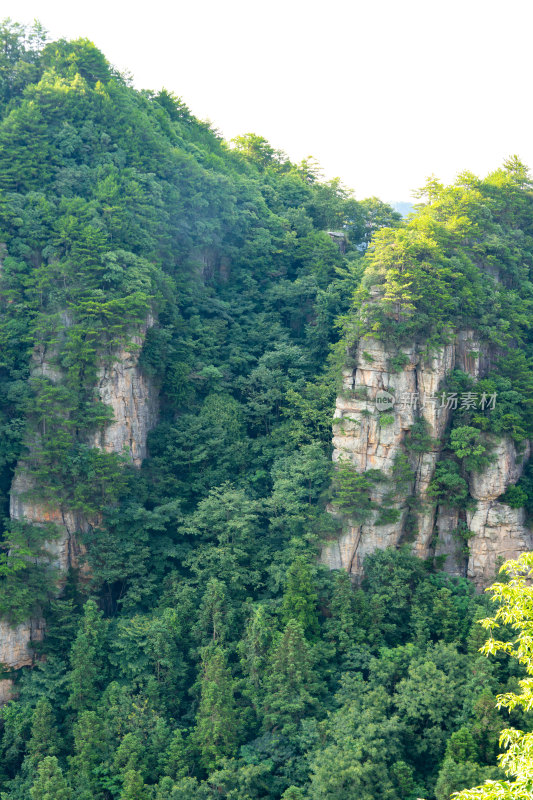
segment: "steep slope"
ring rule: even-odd
[[[520,165],[511,161],[507,169],[481,182],[470,177],[447,189],[432,182],[427,189],[429,200],[403,230],[379,233],[367,256],[367,267],[348,326],[346,344],[352,365],[344,370],[343,393],[337,398],[333,432],[333,459],[341,468],[337,482],[345,480],[351,469],[372,483],[366,503],[368,514],[358,513],[357,498],[331,508],[342,526],[342,533],[324,546],[321,559],[332,568],[343,567],[360,578],[365,556],[379,548],[410,542],[414,553],[425,559],[434,557],[452,574],[469,576],[481,588],[493,579],[498,563],[532,548],[533,536],[522,504],[500,502],[503,495],[520,480],[530,455],[532,386],[529,332],[531,316],[531,228],[533,217],[531,194]]]
[[[138,357],[146,331],[146,327],[130,343],[138,348],[136,354],[123,349],[111,357],[110,364],[99,368],[97,375],[97,392],[100,400],[113,409],[114,420],[101,431],[92,435],[88,443],[92,447],[124,457],[126,462],[139,468],[146,453],[147,435],[157,422],[157,386],[139,370]],[[82,567],[84,549],[79,540],[80,534],[87,534],[101,522],[101,514],[88,515],[82,511],[72,510],[68,503],[46,501],[40,497],[39,486],[31,474],[32,453],[39,449],[39,439],[34,434],[29,445],[29,456],[18,463],[10,491],[10,519],[18,522],[48,529],[53,525],[53,538],[43,542],[46,558],[57,571],[57,591],[59,592],[69,570]],[[45,633],[45,624],[41,616],[21,623],[15,627],[5,620],[0,620],[0,663],[10,670],[17,670],[32,663],[34,658],[31,642],[41,641]],[[56,384],[65,379],[58,369],[41,356],[34,369]],[[12,689],[12,680],[8,678],[0,681],[0,704],[10,700]]]
[[[33,660],[29,640],[42,638],[43,623],[71,571],[81,570],[78,591],[99,593],[109,614],[133,597],[152,605],[165,577],[184,562],[193,546],[182,531],[183,519],[217,487],[233,481],[257,503],[273,489],[272,466],[293,452],[288,446],[272,447],[271,431],[287,426],[281,409],[290,393],[296,410],[325,362],[335,332],[334,319],[345,307],[358,277],[355,269],[338,269],[359,259],[357,247],[380,226],[397,223],[400,217],[380,202],[357,203],[337,181],[323,183],[311,164],[294,165],[258,135],[243,136],[230,147],[171,94],[134,91],[89,41],[43,43],[42,36],[8,23],[1,32],[6,45],[0,55],[0,230],[2,265],[0,277],[0,489],[4,514],[0,574],[0,662],[13,670]],[[342,252],[326,231],[339,228],[351,233],[342,233]],[[330,395],[312,403],[327,417]],[[325,475],[323,454],[312,451]]]
[[[142,797],[233,800],[362,796],[375,800],[443,796],[460,787],[463,752],[477,781],[498,776],[493,765],[500,722],[490,693],[505,692],[516,671],[503,659],[495,666],[479,657],[477,619],[488,611],[472,582],[438,568],[449,550],[448,569],[464,573],[465,552],[456,554],[454,528],[473,551],[473,493],[479,493],[482,530],[501,514],[524,516],[532,496],[530,471],[494,499],[529,436],[528,336],[531,235],[529,178],[516,162],[481,183],[469,175],[451,191],[435,188],[416,225],[406,224],[376,199],[358,202],[336,180],[323,182],[310,162],[295,165],[253,133],[229,145],[167,92],[136,92],[88,41],[49,43],[9,23],[0,27],[0,377],[0,482],[3,535],[0,553],[0,611],[4,646],[14,665],[29,665],[3,676],[4,699],[16,697],[0,709],[0,794],[8,800],[27,800],[47,768],[72,797]],[[364,535],[411,539],[424,552],[432,552],[431,532],[441,525],[443,554],[426,563],[404,548],[377,549],[365,559],[362,585],[317,563],[319,551],[336,520],[325,508],[331,482],[331,426],[338,365],[327,356],[339,343],[338,317],[345,314],[346,403],[355,409],[338,418],[336,453],[348,442],[352,467],[337,460],[335,505]],[[402,392],[441,391],[499,396],[495,409],[430,410],[423,416],[402,401]],[[375,409],[370,399],[381,385],[398,390],[394,408]],[[491,450],[501,456],[502,471],[480,486]],[[359,419],[362,437],[352,436],[350,415]]]

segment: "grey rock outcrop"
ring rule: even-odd
[[[126,455],[132,464],[139,466],[146,455],[147,432],[156,424],[158,411],[157,390],[153,382],[139,369],[138,356],[147,328],[154,322],[150,319],[142,331],[132,340],[133,348],[120,350],[99,370],[97,388],[101,400],[113,409],[114,419],[106,429],[92,436],[88,442],[91,446]],[[37,525],[54,524],[58,535],[45,545],[53,564],[64,574],[71,567],[79,567],[83,548],[77,538],[80,532],[87,532],[100,521],[46,502],[39,498],[38,489],[22,461],[17,467],[10,492],[10,515],[12,519],[30,522]],[[31,641],[42,639],[44,632],[43,620],[31,620],[14,628],[4,621],[0,621],[0,663],[12,671],[32,663]],[[46,353],[39,350],[35,353],[33,372],[56,382],[62,378],[60,372],[53,364],[53,359],[48,359]],[[0,705],[10,698],[11,680],[0,680]]]
[[[89,443],[95,447],[99,447],[108,452],[125,453],[130,461],[138,467],[146,456],[147,433],[156,425],[158,411],[157,392],[151,380],[139,370],[136,354],[122,349],[108,366],[101,367],[98,373],[98,392],[101,400],[113,409],[114,421],[103,430],[92,437]],[[142,337],[135,337],[133,341],[140,349]]]
[[[473,473],[470,478],[470,494],[476,501],[475,509],[467,510],[467,521],[469,530],[474,534],[470,543],[470,555],[468,565],[468,576],[481,585],[488,585],[495,573],[500,561],[517,558],[520,554],[533,548],[532,533],[526,523],[524,508],[514,509],[505,504],[500,503],[497,499],[509,485],[515,483],[521,476],[524,465],[530,454],[529,443],[521,454],[517,453],[514,443],[507,437],[495,443],[492,453],[493,462],[481,473]]]
[[[34,661],[34,654],[29,643],[43,640],[44,626],[41,620],[31,620],[12,627],[5,621],[0,620],[0,643],[1,651],[5,658],[1,663],[11,669],[18,669],[24,666],[32,665]],[[13,680],[9,678],[0,679],[0,706],[9,701],[12,697]]]
[[[76,533],[87,532],[97,520],[91,520],[81,514],[49,504],[38,499],[38,494],[34,482],[24,469],[24,464],[20,464],[12,483],[10,495],[10,518],[14,520],[26,521],[36,525],[53,524],[58,532],[58,536],[46,543],[46,549],[51,557],[53,565],[57,567],[61,573],[66,573],[70,567],[77,568],[79,564],[79,559],[83,552],[83,548],[76,538]],[[0,663],[7,663],[3,658],[2,639],[0,639]]]
[[[378,481],[371,492],[371,499],[379,509],[361,523],[339,513],[338,509],[330,508],[341,526],[340,536],[324,544],[321,560],[332,569],[345,568],[355,576],[361,577],[364,557],[375,550],[410,541],[414,553],[423,558],[441,555],[446,570],[454,574],[467,574],[481,587],[492,580],[498,561],[533,548],[533,536],[525,522],[524,513],[497,502],[497,498],[520,477],[529,449],[519,456],[512,441],[506,438],[495,444],[492,463],[480,474],[473,474],[470,479],[470,493],[476,501],[476,508],[467,513],[467,526],[474,535],[470,541],[468,565],[460,551],[461,544],[454,535],[459,523],[458,511],[439,506],[427,495],[440,454],[442,439],[451,416],[453,404],[437,396],[447,375],[454,369],[460,369],[475,378],[483,377],[490,365],[490,353],[471,329],[457,332],[455,340],[428,358],[422,347],[404,347],[399,354],[390,350],[380,340],[362,339],[357,346],[353,369],[345,369],[343,376],[343,393],[337,399],[333,423],[333,461],[348,460],[360,474],[371,469],[380,470],[388,481]],[[414,476],[412,482],[389,506],[396,509],[398,518],[394,523],[377,524],[385,495],[390,492],[390,481],[396,457],[407,453]],[[431,442],[423,453],[407,452],[405,446],[408,433],[420,416],[425,420]],[[417,499],[416,510],[409,514],[406,501],[410,495]]]

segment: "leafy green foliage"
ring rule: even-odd
[[[27,750],[28,758],[35,767],[45,758],[54,756],[60,751],[60,743],[53,712],[51,704],[45,697],[41,697],[37,703],[32,719],[31,736],[27,746]]]
[[[5,800],[74,797],[84,800],[293,800],[355,797],[409,800],[491,774],[500,719],[491,696],[507,689],[518,674],[504,657],[489,663],[477,658],[474,620],[486,612],[468,581],[439,574],[405,550],[377,552],[366,560],[364,584],[355,588],[346,573],[330,573],[316,560],[324,537],[335,532],[335,520],[325,509],[333,470],[334,504],[358,522],[394,523],[403,497],[413,518],[417,500],[411,496],[416,461],[435,446],[422,419],[417,420],[387,479],[375,469],[360,474],[346,461],[331,467],[331,414],[346,346],[337,324],[355,296],[364,331],[396,342],[391,370],[405,368],[404,340],[423,337],[430,351],[466,322],[499,347],[514,343],[486,378],[472,386],[455,374],[460,390],[499,396],[495,409],[458,409],[431,489],[437,502],[466,508],[468,470],[483,468],[492,437],[508,435],[519,445],[531,428],[531,382],[524,329],[531,306],[525,267],[530,263],[529,184],[516,163],[482,182],[466,175],[456,188],[431,187],[431,201],[407,224],[376,198],[357,202],[338,180],[323,181],[314,163],[294,164],[259,135],[247,134],[228,145],[170,92],[135,92],[88,40],[46,43],[44,32],[7,23],[1,27],[0,70],[0,503],[5,520],[0,565],[0,613],[14,624],[42,614],[48,631],[33,668],[15,676],[17,699],[1,709],[0,790]],[[95,390],[101,378],[128,351],[159,395],[160,414],[140,470],[128,464],[128,457],[96,447],[113,415]],[[7,520],[7,497],[17,463],[32,484],[26,499],[85,521],[86,569],[72,570],[60,595],[50,557],[57,529]],[[378,304],[367,303],[375,279],[381,288]],[[526,472],[518,490],[533,498]],[[497,284],[483,267],[501,270]]]
[[[512,508],[520,508],[524,506],[528,499],[527,493],[518,485],[509,485],[504,494],[500,497],[500,501],[508,505]]]
[[[491,461],[487,454],[487,446],[483,443],[481,433],[474,428],[467,426],[461,426],[453,429],[451,433],[450,446],[455,455],[464,462],[466,469],[470,471],[480,471]]]
[[[482,620],[483,627],[491,634],[483,649],[486,655],[503,652],[518,660],[525,668],[526,676],[519,681],[519,691],[509,691],[497,697],[497,707],[512,710],[518,707],[528,712],[531,708],[531,676],[533,669],[531,655],[530,636],[531,616],[530,603],[531,589],[529,585],[533,566],[533,557],[530,552],[521,556],[518,560],[506,562],[501,569],[508,581],[496,583],[490,588],[499,605],[493,617]],[[506,748],[498,757],[499,766],[508,780],[490,780],[478,788],[465,790],[456,795],[462,800],[473,798],[484,798],[488,800],[505,796],[512,798],[526,797],[530,787],[531,761],[531,733],[509,727],[502,730],[500,736],[500,746]],[[494,638],[494,631],[503,626],[516,633],[512,642]]]
[[[532,244],[526,199],[531,185],[526,168],[516,159],[510,159],[502,168],[481,181],[469,173],[461,174],[454,186],[445,187],[432,178],[420,193],[422,201],[414,215],[398,228],[386,228],[376,233],[367,254],[364,279],[355,296],[355,309],[359,316],[358,329],[365,335],[374,335],[399,344],[423,337],[430,347],[448,340],[454,328],[473,327],[489,340],[503,347],[513,340],[523,341],[531,300],[531,284],[528,272],[531,261]],[[517,246],[516,229],[523,231],[523,246]],[[370,289],[376,289],[378,293],[369,303]],[[490,275],[496,272],[499,282]]]
[[[47,800],[52,797],[58,800],[70,800],[72,794],[66,782],[61,769],[56,758],[50,756],[43,759],[38,768],[38,775],[30,791],[32,800]]]
[[[57,577],[57,569],[50,563],[51,557],[46,548],[46,542],[52,542],[58,536],[55,524],[37,526],[22,520],[14,520],[7,523],[0,554],[0,571],[2,590],[0,594],[0,614],[14,623],[21,622],[49,601],[55,590],[55,581]]]
[[[288,570],[286,587],[283,598],[282,611],[283,621],[288,622],[293,619],[299,622],[304,633],[310,635],[317,634],[319,630],[317,607],[318,603],[318,595],[315,587],[311,568],[309,564],[303,557],[296,559]]]
[[[279,730],[284,736],[289,736],[298,730],[298,724],[316,703],[317,680],[313,672],[313,660],[310,647],[305,639],[302,625],[295,619],[291,619],[273,645],[265,675],[265,692],[263,717],[266,730]]]
[[[368,470],[364,473],[359,473],[349,461],[341,460],[338,464],[333,479],[333,500],[335,505],[355,519],[362,521],[368,518],[373,510],[377,507],[371,497],[371,491],[377,481],[381,481],[383,477],[379,470]]]
[[[235,712],[231,674],[228,669],[224,652],[220,647],[215,645],[207,647],[202,656],[201,694],[194,737],[197,746],[200,752],[200,762],[206,770],[213,768],[221,757],[235,754],[237,739],[237,720]]]
[[[468,497],[468,484],[464,478],[460,473],[459,465],[454,461],[450,460],[442,460],[436,466],[434,477],[429,486],[428,491],[429,496],[433,498],[440,503],[453,507],[465,507]]]
[[[419,417],[415,421],[409,431],[406,441],[406,448],[410,451],[416,453],[423,453],[431,450],[433,442],[429,433],[427,421],[423,417]]]

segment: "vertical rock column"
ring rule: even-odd
[[[124,349],[117,352],[110,365],[101,367],[98,373],[98,392],[101,400],[113,408],[114,420],[104,431],[92,436],[89,445],[103,449],[108,452],[125,453],[134,465],[139,466],[146,455],[147,434],[157,421],[158,406],[156,386],[140,371],[138,364],[138,354],[144,338],[142,334],[132,339],[136,347],[134,353]],[[63,574],[71,567],[79,566],[80,546],[77,540],[77,533],[86,532],[98,521],[48,504],[33,498],[38,497],[38,490],[20,462],[17,468],[11,489],[10,504],[10,515],[12,519],[25,520],[37,525],[53,522],[61,534],[46,546],[60,570]],[[14,627],[0,620],[0,663],[11,670],[30,665],[34,659],[30,643],[42,639],[44,634],[43,620],[31,620]],[[11,679],[0,680],[0,705],[10,698],[12,686]],[[41,364],[39,369],[50,371],[46,365]]]
[[[480,587],[486,586],[493,578],[499,566],[499,562],[516,558],[523,553],[533,549],[533,534],[526,521],[524,508],[514,509],[505,504],[498,502],[497,498],[501,496],[510,484],[514,484],[520,478],[530,453],[529,442],[519,455],[512,439],[504,438],[494,443],[492,454],[492,461],[484,471],[470,475],[470,494],[476,501],[475,507],[467,511],[467,522],[469,530],[474,534],[469,543],[468,576]]]
[[[396,456],[405,452],[405,438],[420,414],[426,421],[433,441],[441,438],[449,419],[449,410],[427,400],[435,396],[445,376],[455,367],[455,345],[448,345],[426,362],[415,347],[403,348],[404,367],[396,371],[390,366],[396,351],[389,351],[384,342],[365,338],[358,344],[355,369],[344,371],[344,393],[337,400],[333,423],[334,462],[346,458],[360,474],[370,469],[377,469],[390,479]],[[361,576],[364,557],[375,550],[398,544],[402,538],[407,510],[401,499],[396,505],[400,516],[395,523],[376,525],[377,512],[366,521],[359,524],[329,508],[344,525],[339,539],[325,543],[321,560],[333,569],[343,567],[356,576]],[[409,491],[424,499],[441,449],[436,445],[430,451],[411,458],[415,478]],[[418,532],[413,548],[420,557],[427,555],[433,533],[435,508],[427,503],[418,515]],[[392,396],[387,423],[383,423],[376,401],[383,391]],[[372,492],[372,500],[379,506],[384,494],[390,490],[390,485],[377,483]],[[402,402],[402,398],[410,398],[413,402]]]
[[[333,423],[333,461],[347,459],[360,474],[370,469],[379,469],[387,479],[391,477],[395,458],[401,452],[407,454],[414,472],[414,480],[404,496],[397,499],[393,506],[399,512],[397,522],[378,526],[379,510],[361,524],[330,506],[342,529],[338,537],[323,544],[321,560],[332,569],[344,568],[355,576],[361,577],[364,557],[377,549],[398,545],[405,540],[406,500],[410,493],[418,499],[419,507],[416,516],[416,534],[412,543],[413,552],[421,558],[442,556],[444,570],[457,575],[465,575],[465,559],[455,533],[459,523],[458,511],[448,507],[438,507],[428,494],[451,413],[451,409],[431,401],[441,389],[445,377],[454,369],[459,369],[479,380],[490,368],[490,352],[478,339],[472,330],[457,331],[454,342],[443,347],[429,358],[414,346],[402,348],[405,364],[398,372],[390,367],[397,352],[378,340],[364,339],[358,343],[354,369],[346,369],[343,377],[344,391],[337,399]],[[469,491],[476,504],[466,512],[468,529],[475,535],[469,541],[468,575],[480,588],[490,583],[500,560],[517,557],[521,553],[533,548],[533,535],[526,523],[523,509],[513,509],[497,501],[509,485],[518,480],[529,455],[529,446],[519,455],[510,439],[493,439],[493,461],[482,473],[470,475]],[[425,418],[432,443],[426,453],[413,453],[406,449],[406,438],[418,416]],[[375,400],[384,391],[394,398],[384,425]],[[378,508],[392,484],[377,482],[370,497]],[[416,398],[416,405],[402,405],[402,396]]]

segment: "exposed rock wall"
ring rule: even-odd
[[[108,452],[125,453],[134,465],[139,466],[146,455],[147,434],[156,424],[158,411],[157,392],[151,380],[140,371],[137,361],[137,353],[122,350],[109,366],[103,366],[98,373],[98,391],[101,400],[113,410],[114,420],[103,432],[99,432],[92,437],[90,444],[95,447],[100,447]],[[135,337],[134,342],[140,349],[142,337]]]
[[[82,552],[82,547],[76,539],[76,533],[87,531],[96,520],[90,520],[80,514],[48,504],[37,499],[36,487],[32,479],[24,470],[23,463],[18,468],[12,483],[10,495],[10,518],[16,520],[27,521],[37,525],[51,523],[55,525],[59,535],[45,545],[51,556],[53,564],[59,568],[60,572],[65,573],[71,567],[78,567],[79,556]],[[3,658],[2,641],[0,638],[0,663],[7,663]]]
[[[109,364],[100,369],[98,375],[98,390],[101,400],[113,409],[114,421],[103,431],[91,437],[89,444],[116,453],[125,453],[134,465],[139,466],[146,455],[147,434],[157,421],[157,390],[152,381],[140,371],[138,356],[146,328],[133,341],[134,349],[119,351]],[[77,533],[89,531],[98,521],[66,509],[46,503],[38,499],[38,490],[21,462],[17,468],[10,492],[10,515],[12,519],[23,520],[36,524],[54,523],[60,534],[46,545],[56,566],[63,574],[71,567],[78,567],[82,548],[77,538]],[[13,628],[0,620],[0,663],[12,670],[32,663],[31,640],[42,639],[44,627],[41,620],[32,620]],[[44,352],[38,351],[34,357],[34,372],[46,376],[55,382],[61,379],[59,371],[51,365]],[[10,697],[11,680],[0,680],[0,705]],[[148,325],[154,324],[150,319]]]
[[[530,454],[528,445],[523,453],[518,455],[513,442],[507,438],[495,443],[493,450],[493,463],[480,474],[473,474],[470,478],[470,494],[477,501],[475,509],[466,511],[468,527],[474,535],[470,542],[470,555],[468,565],[468,575],[481,585],[488,585],[497,570],[499,561],[517,557],[522,553],[533,549],[532,532],[526,524],[524,508],[514,509],[497,501],[508,485],[516,482],[520,477],[525,463]]]
[[[0,662],[11,669],[15,669],[33,664],[34,655],[29,642],[41,641],[44,635],[44,626],[41,620],[32,620],[22,623],[15,627],[11,627],[7,622],[0,620],[0,647],[4,659]],[[0,680],[0,706],[9,701],[12,696],[13,681],[9,678]]]
[[[493,577],[498,561],[533,548],[533,537],[525,522],[523,511],[512,509],[496,501],[509,485],[520,477],[529,449],[519,457],[512,441],[505,439],[495,444],[493,462],[483,473],[470,477],[470,492],[478,506],[467,513],[466,523],[475,536],[470,541],[470,554],[467,566],[454,533],[459,523],[459,513],[451,508],[437,507],[427,494],[440,454],[440,444],[452,414],[451,406],[436,396],[446,376],[454,369],[460,369],[475,378],[483,377],[490,365],[490,354],[470,329],[458,333],[454,342],[443,347],[429,359],[415,346],[403,348],[404,366],[396,372],[391,366],[394,355],[380,340],[364,339],[359,344],[354,358],[355,368],[345,370],[343,377],[343,393],[337,400],[333,424],[333,460],[347,459],[360,473],[377,468],[390,479],[396,455],[406,452],[406,436],[419,416],[426,420],[432,444],[426,453],[407,453],[415,476],[412,483],[392,505],[400,515],[397,522],[377,525],[379,510],[362,523],[342,516],[332,507],[342,529],[339,537],[326,543],[322,552],[322,561],[333,569],[344,568],[357,577],[361,575],[365,556],[377,549],[394,546],[411,539],[413,551],[420,557],[442,556],[445,570],[455,574],[467,574],[480,585],[486,585]],[[370,495],[379,509],[392,486],[387,482],[377,482]],[[416,531],[413,537],[406,529],[408,514],[406,500],[409,495],[418,498],[418,510],[409,525]],[[390,407],[385,407],[390,394]]]

